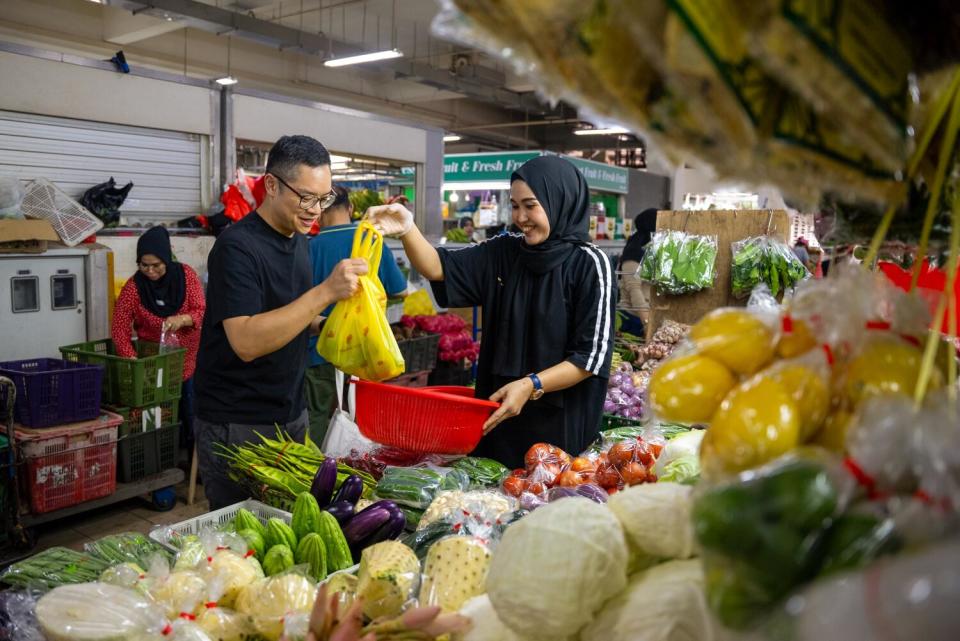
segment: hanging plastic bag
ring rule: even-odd
[[[18,179],[11,176],[0,176],[0,219],[7,218],[22,219],[23,215],[20,211],[20,204],[23,198],[23,190]]]
[[[81,204],[108,226],[118,224],[121,214],[120,208],[134,185],[133,182],[129,182],[122,188],[117,187],[114,178],[110,176],[109,180],[88,189],[81,198]]]
[[[327,321],[317,344],[318,353],[343,372],[369,381],[381,381],[401,375],[405,368],[404,361],[386,316],[386,293],[377,275],[382,253],[383,238],[369,222],[362,222],[358,226],[354,236],[351,258],[365,258],[369,266],[369,273],[359,277],[360,285],[359,291],[349,298],[338,302]]]
[[[335,371],[335,382],[337,393],[337,409],[335,410],[321,448],[326,455],[338,458],[350,458],[352,463],[361,457],[366,458],[380,446],[362,435],[347,405],[351,407],[355,406],[355,387],[350,385],[347,393],[349,398],[344,399],[344,374],[339,370]]]
[[[171,352],[181,348],[180,343],[175,331],[171,331],[164,327],[161,331],[159,346],[159,352],[164,353]]]

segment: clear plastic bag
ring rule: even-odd
[[[165,353],[173,351],[181,348],[180,343],[175,331],[168,330],[164,327],[161,331],[159,346],[159,353]]]
[[[772,296],[776,297],[796,287],[796,285],[810,276],[808,271],[789,247],[767,236],[749,237],[732,243],[731,285],[734,296],[741,298],[749,296],[754,288],[762,284],[766,285]]]
[[[270,641],[279,641],[284,629],[284,621],[286,617],[310,612],[316,599],[317,589],[313,582],[298,573],[288,573],[255,581],[244,586],[236,600],[236,611],[249,617],[255,631]]]
[[[23,190],[18,179],[11,176],[0,176],[0,219],[8,218],[17,219],[22,219],[23,215],[20,211],[20,204],[23,198]]]
[[[96,581],[100,575],[110,567],[109,563],[93,556],[63,547],[52,547],[7,567],[0,576],[3,583],[15,588],[28,589],[41,592],[49,590],[61,585]]]
[[[253,635],[253,629],[249,617],[219,605],[223,597],[223,580],[218,577],[210,581],[205,603],[199,609],[196,619],[197,625],[216,641],[244,641]]]
[[[655,235],[644,255],[640,270],[640,277],[657,286],[659,292],[663,294],[680,295],[699,291],[713,286],[716,272],[717,240],[715,236],[694,235],[679,231],[658,231]]]
[[[417,526],[417,531],[422,530],[436,522],[442,521],[448,523],[453,531],[461,531],[488,540],[494,538],[494,530],[505,521],[518,507],[517,500],[495,491],[479,490],[477,491],[456,491],[440,492],[426,510]]]
[[[167,562],[171,561],[171,555],[165,548],[143,534],[136,532],[127,532],[106,536],[84,545],[84,551],[111,564],[128,563],[133,563],[143,568],[150,568],[157,555]]]
[[[160,638],[164,630],[169,629],[161,609],[146,597],[130,589],[102,583],[86,583],[58,587],[37,600],[35,612],[37,623],[48,641],[63,641],[81,638]]]
[[[414,551],[398,541],[385,541],[363,549],[361,555],[360,566],[358,571],[357,598],[363,601],[363,613],[368,619],[389,618],[398,616],[413,605],[420,578],[420,562]]]
[[[754,624],[796,588],[818,575],[829,555],[825,552],[831,529],[846,512],[857,491],[857,485],[837,461],[824,457],[799,457],[791,455],[749,472],[730,482],[711,486],[698,493],[693,509],[693,522],[705,567],[708,601],[721,622],[730,628],[743,629]],[[838,540],[837,547],[841,548],[850,540]],[[870,535],[861,531],[853,540]]]
[[[439,606],[443,612],[458,612],[470,598],[486,593],[485,583],[492,556],[491,549],[483,539],[473,536],[454,536],[441,539],[431,546],[424,561],[418,601],[420,606]],[[456,565],[449,563],[450,558],[458,559]]]
[[[374,494],[377,499],[388,499],[400,504],[419,509],[426,509],[434,499],[444,480],[444,474],[430,467],[417,467],[413,468],[395,467],[387,467],[375,490]]]

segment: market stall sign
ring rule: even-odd
[[[562,156],[576,166],[584,176],[591,190],[624,194],[628,193],[629,169],[574,157]]]
[[[529,160],[542,154],[537,151],[516,152],[467,154],[452,154],[444,156],[444,183],[483,182],[501,181],[508,185],[512,173]]]

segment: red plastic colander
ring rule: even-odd
[[[467,454],[475,448],[482,436],[482,425],[500,404],[475,398],[471,388],[411,388],[364,381],[352,381],[356,386],[356,422],[363,435],[380,444],[415,452],[443,454]]]

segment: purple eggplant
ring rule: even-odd
[[[342,482],[332,502],[334,503],[346,501],[355,506],[361,497],[363,489],[363,481],[359,476],[351,474]]]
[[[348,501],[334,501],[323,509],[333,515],[341,526],[342,526],[355,515],[355,506]]]
[[[363,510],[352,517],[343,528],[344,535],[352,550],[360,548],[364,542],[390,520],[393,515],[391,508],[397,508],[396,504],[391,501],[379,501]]]
[[[400,536],[404,530],[406,525],[406,517],[402,510],[398,506],[389,507],[385,508],[389,511],[390,517],[382,526],[362,543],[362,548],[366,548],[379,542],[394,539]]]
[[[549,490],[547,498],[549,502],[554,502],[563,498],[574,497],[580,496],[575,489],[571,487],[555,487]]]
[[[606,503],[608,498],[608,493],[598,485],[588,483],[577,486],[576,493],[579,495],[599,503]]]
[[[320,508],[324,508],[330,504],[331,498],[336,484],[337,476],[337,460],[331,457],[326,457],[319,467],[313,480],[311,487],[310,492],[317,501]]]
[[[520,498],[520,502],[521,508],[528,511],[532,511],[547,504],[540,497],[535,494],[527,492],[524,492]]]

